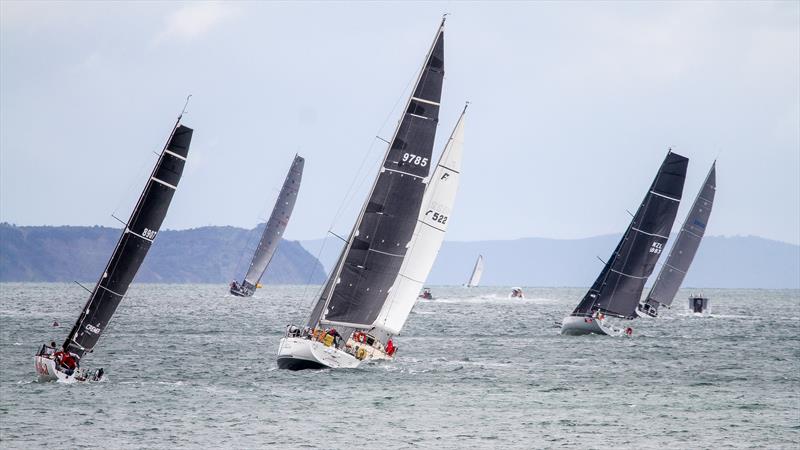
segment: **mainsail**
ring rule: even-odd
[[[462,156],[463,140],[464,111],[460,116],[426,188],[413,237],[407,253],[384,307],[374,325],[391,334],[398,334],[402,328],[415,304],[419,293],[436,259],[447,229],[458,188]]]
[[[479,283],[484,269],[483,256],[479,255],[474,267],[471,275],[469,280],[466,285],[466,287],[476,287]]]
[[[167,143],[163,149],[153,171],[146,184],[107,265],[64,344],[65,349],[81,357],[87,352],[92,351],[102,333],[108,325],[114,313],[127,291],[159,230],[164,219],[182,174],[192,138],[193,130],[180,124],[180,116]]]
[[[439,111],[444,72],[444,19],[438,29],[397,128],[385,155],[381,168],[344,248],[343,253],[323,292],[324,304],[321,310],[321,323],[364,328],[371,327],[386,301],[390,288],[396,279],[413,235],[425,190],[425,180],[429,173]],[[316,322],[312,316],[310,322]]]
[[[667,242],[678,208],[682,193],[688,163],[688,159],[669,150],[667,155],[645,197],[622,238],[595,282],[571,315],[590,315],[595,311],[600,311],[608,315],[625,318],[633,318],[645,284]]]
[[[706,178],[703,186],[697,196],[665,263],[660,272],[647,297],[646,302],[656,308],[660,305],[670,306],[690,266],[703,238],[712,210],[716,188],[715,166],[714,162]]]
[[[268,220],[241,287],[242,292],[248,295],[252,295],[271,260],[287,226],[295,205],[301,182],[304,165],[304,158],[296,154],[293,162],[288,172],[271,214]]]

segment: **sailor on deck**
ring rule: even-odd
[[[69,352],[65,351],[63,347],[54,353],[54,357],[57,363],[63,370],[67,375],[72,375],[78,367],[78,361],[77,356]]]

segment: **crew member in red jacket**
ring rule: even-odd
[[[64,369],[63,371],[68,375],[72,375],[78,366],[77,359],[70,353],[66,351],[62,348],[54,354],[55,359],[58,364]]]

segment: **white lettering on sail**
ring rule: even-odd
[[[86,330],[94,334],[100,334],[101,330],[101,329],[90,324],[87,324],[85,327]]]

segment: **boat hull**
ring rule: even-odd
[[[705,315],[710,313],[710,300],[706,297],[694,296],[689,298],[688,304],[689,310],[695,314],[701,315]]]
[[[286,337],[281,339],[277,359],[278,367],[282,369],[293,370],[318,369],[355,368],[362,362],[348,353],[333,347],[329,347],[320,342],[298,337]]]
[[[562,335],[575,336],[592,334],[612,336],[620,336],[624,334],[624,331],[620,330],[591,317],[573,316],[569,316],[563,319],[560,332]]]
[[[35,368],[37,373],[39,382],[62,381],[68,382],[75,378],[61,371],[57,370],[55,361],[50,358],[42,356],[35,356],[34,359]]]

